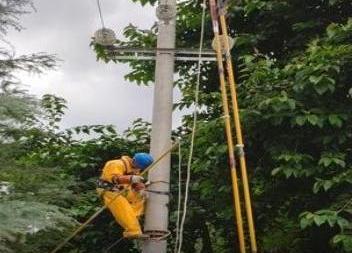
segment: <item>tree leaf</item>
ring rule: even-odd
[[[322,79],[322,76],[310,76],[309,79],[310,82],[314,84],[315,84],[319,83]]]
[[[303,126],[305,123],[307,119],[305,116],[296,116],[295,120],[296,122],[299,126]]]
[[[276,167],[278,168],[273,169],[271,173],[272,176],[274,176],[278,174],[282,169],[281,167]]]
[[[326,219],[326,216],[324,215],[315,215],[314,218],[314,223],[318,226],[323,225],[321,224],[325,223]]]
[[[319,119],[318,116],[314,115],[315,114],[310,114],[310,116],[309,114],[307,118],[308,122],[310,122],[313,126],[317,125]]]
[[[337,127],[341,128],[341,127],[343,123],[343,122],[338,115],[334,114],[330,115],[329,115],[328,119],[330,124],[333,126],[337,126]]]

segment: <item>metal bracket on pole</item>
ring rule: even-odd
[[[162,23],[168,24],[176,15],[176,6],[175,6],[168,4],[161,4],[157,7],[156,12],[156,16],[158,17],[159,21],[160,22],[164,22]]]
[[[112,60],[155,60],[157,54],[165,53],[166,54],[175,54],[175,60],[180,61],[199,61],[199,50],[193,49],[180,49],[164,48],[148,49],[129,47],[107,46],[104,48],[107,52],[108,58]],[[205,61],[212,62],[216,61],[215,52],[211,49],[203,49],[201,55],[201,61]]]
[[[159,241],[162,240],[166,240],[166,239],[171,233],[170,231],[154,230],[148,230],[143,232],[149,236],[149,240],[155,240]]]
[[[143,190],[149,193],[160,194],[161,195],[165,195],[171,197],[172,195],[170,192],[166,191],[162,191],[148,190]]]

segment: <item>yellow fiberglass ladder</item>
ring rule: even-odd
[[[239,116],[239,110],[237,101],[236,86],[230,50],[230,44],[225,16],[226,14],[226,3],[221,1],[218,3],[214,0],[209,0],[213,31],[214,33],[214,48],[216,52],[217,61],[220,83],[220,87],[222,99],[227,141],[228,146],[229,162],[231,172],[235,215],[236,219],[238,238],[240,250],[241,253],[246,253],[246,243],[245,239],[241,207],[240,195],[239,191],[236,164],[235,151],[238,158],[240,165],[244,197],[244,204],[246,211],[246,216],[248,225],[251,253],[257,253],[257,248],[255,231],[252,212],[251,201],[247,172],[241,126]],[[231,118],[229,110],[228,93],[227,83],[230,88],[230,94],[232,105],[233,114]],[[236,143],[235,147],[231,127],[232,119],[235,127]],[[226,63],[226,69],[224,66]]]

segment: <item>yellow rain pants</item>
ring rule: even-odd
[[[124,186],[125,191],[121,195],[116,197],[120,192],[107,191],[103,191],[99,188],[97,192],[101,194],[105,204],[113,215],[118,224],[124,228],[123,237],[133,237],[142,234],[142,231],[139,222],[138,218],[144,213],[144,198],[137,192],[133,191],[129,185]],[[111,182],[114,176],[119,176],[123,175],[130,174],[132,170],[131,167],[131,158],[124,156],[119,160],[113,160],[106,163],[103,169],[101,179]]]

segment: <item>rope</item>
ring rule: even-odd
[[[119,196],[127,191],[127,189],[126,189],[116,194],[116,195],[108,204],[103,206],[91,216],[82,224],[68,237],[62,242],[53,250],[49,253],[55,253],[59,251],[63,247],[73,238],[79,233],[91,222],[103,212],[107,207],[109,205]],[[148,172],[153,170],[158,163],[169,153],[178,145],[178,141],[172,145],[170,149],[166,151],[156,160],[147,168],[140,174],[142,176]]]
[[[170,231],[166,231],[168,232],[164,235],[158,238],[152,239],[149,240],[159,241],[164,240],[171,235],[171,232]]]
[[[122,237],[117,240],[107,248],[104,252],[104,253],[108,253],[110,250],[121,242],[124,241],[122,240],[126,238]]]
[[[181,142],[179,142],[178,153],[178,201],[177,212],[176,231],[176,237],[174,249],[174,252],[177,252],[177,248],[179,240],[179,236],[180,218],[181,201],[182,195],[182,189],[181,185],[182,175],[181,171],[182,165],[182,161],[181,146]]]
[[[51,253],[55,253],[57,252],[63,247],[73,238],[78,234],[91,222],[98,216],[106,209],[106,206],[103,206],[96,212],[85,222],[79,226],[77,230],[76,230],[68,237],[55,248]],[[109,204],[117,198],[122,192],[116,196],[111,201]]]
[[[124,237],[122,237],[118,239],[105,250],[104,253],[108,253],[110,250],[123,241]],[[155,241],[159,241],[164,240],[171,235],[171,232],[169,231],[168,230],[166,234],[161,236],[157,238],[151,238],[147,240]]]
[[[101,24],[103,29],[104,27],[105,29],[105,25],[102,13],[100,2],[100,0],[98,0],[96,1],[99,13]]]
[[[182,252],[181,251],[183,240],[183,234],[184,226],[187,210],[188,199],[191,169],[192,160],[193,156],[194,142],[196,132],[197,120],[197,115],[198,117],[197,111],[199,104],[199,89],[200,85],[201,63],[201,57],[203,48],[204,32],[205,16],[206,4],[206,0],[203,0],[202,5],[201,3],[202,9],[201,32],[200,38],[199,49],[198,61],[197,76],[195,94],[195,106],[193,116],[193,122],[191,139],[190,150],[187,165],[187,173],[185,190],[185,194],[183,206],[183,212],[181,221],[180,225],[179,238],[178,253]]]

